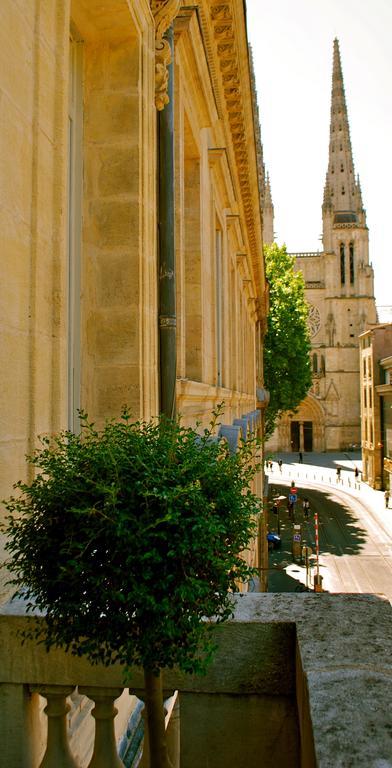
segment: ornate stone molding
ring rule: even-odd
[[[164,39],[164,35],[180,9],[181,0],[150,0],[151,8],[155,24],[155,103],[157,110],[161,111],[169,101],[168,90],[168,67],[172,60],[171,53],[171,49],[168,41]]]
[[[238,34],[236,29],[237,17],[231,0],[224,2],[216,2],[212,1],[209,6],[210,20],[213,32],[213,37],[219,69],[223,97],[230,130],[243,208],[251,254],[251,258],[254,268],[260,258],[260,250],[259,235],[256,223],[258,202],[252,193],[252,181],[253,177],[248,144],[249,125],[249,111],[245,107],[248,94],[247,88],[243,82],[242,67],[240,61],[245,52],[239,50]],[[254,125],[252,110],[252,130]],[[262,285],[257,286],[262,293]]]

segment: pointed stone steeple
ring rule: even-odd
[[[357,211],[357,195],[353,160],[343,78],[338,39],[334,40],[330,130],[329,157],[326,186],[328,186],[331,200],[335,213],[335,219],[340,219],[339,213],[353,214],[350,221],[355,221],[354,217]]]
[[[272,200],[270,181],[268,172],[264,175],[263,204],[262,202],[263,218],[263,240],[264,244],[272,244],[274,241],[274,208]]]
[[[356,187],[357,197],[357,202],[358,210],[359,210],[363,209],[362,194],[361,188],[359,175],[357,175]]]
[[[324,188],[323,205],[323,211],[331,210],[332,206],[331,190],[329,185],[328,174],[327,174]]]

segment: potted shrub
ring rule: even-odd
[[[203,434],[182,426],[179,420],[160,419],[154,422],[133,422],[126,410],[119,421],[108,422],[100,432],[82,413],[80,435],[66,431],[54,438],[41,437],[41,447],[27,460],[35,467],[35,479],[29,484],[17,482],[18,494],[6,502],[8,513],[6,525],[12,582],[27,597],[29,608],[36,606],[45,612],[45,624],[35,628],[33,636],[49,648],[56,645],[105,665],[119,662],[127,667],[140,664],[144,669],[149,724],[151,767],[166,767],[161,670],[175,665],[187,672],[203,672],[213,651],[212,623],[226,620],[233,612],[230,592],[237,591],[239,582],[248,580],[253,572],[242,555],[255,531],[254,519],[260,510],[260,501],[250,492],[250,482],[255,472],[252,441],[243,444],[235,455],[231,455],[224,443],[212,439],[219,411]]]

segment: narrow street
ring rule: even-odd
[[[385,510],[385,524],[364,501],[348,492],[349,488],[347,482],[345,489],[321,483],[317,475],[320,467],[312,467],[308,475],[315,471],[316,477],[313,481],[296,478],[295,483],[298,493],[298,500],[295,506],[295,520],[290,520],[287,508],[287,498],[291,484],[286,467],[281,474],[271,474],[269,486],[269,500],[283,495],[279,505],[279,515],[273,514],[271,502],[269,506],[269,529],[278,532],[278,523],[282,542],[280,549],[273,550],[270,554],[269,592],[301,591],[308,585],[312,589],[315,570],[315,538],[314,513],[318,512],[319,524],[320,574],[323,578],[323,590],[330,592],[384,593],[392,602],[392,539],[388,529],[392,510]],[[301,526],[301,548],[308,545],[312,550],[307,580],[305,561],[300,557],[293,558],[292,550],[294,529],[294,522]],[[302,503],[303,497],[308,497],[310,504],[309,521],[304,518]]]

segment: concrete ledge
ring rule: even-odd
[[[231,695],[296,696],[301,739],[301,766],[327,768],[366,766],[377,768],[392,766],[392,732],[390,721],[392,706],[391,607],[388,601],[375,595],[248,594],[234,597],[234,620],[215,628],[218,650],[205,677],[186,676],[173,669],[165,672],[165,687],[168,691],[176,689],[188,694]],[[23,604],[10,603],[0,609],[0,683],[78,685],[123,686],[123,670],[119,665],[112,668],[94,667],[85,661],[56,650],[46,653],[44,647],[29,641],[21,648],[15,632],[26,627],[32,618],[25,617]],[[127,683],[135,694],[143,687],[142,672],[134,668]]]

